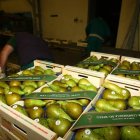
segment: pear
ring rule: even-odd
[[[107,71],[109,70],[105,68],[100,68],[99,71],[100,72],[104,73],[106,77],[110,72],[111,71]]]
[[[122,126],[120,130],[121,134],[121,139],[124,140],[140,140],[140,131],[137,127],[133,126],[123,126],[123,128]]]
[[[47,82],[43,80],[39,81],[37,81],[37,84],[38,88],[42,86]]]
[[[74,120],[59,106],[61,105],[57,104],[53,103],[55,104],[49,104],[51,105],[47,106],[46,112],[46,116],[49,118],[63,118],[67,119],[72,122]]]
[[[29,85],[34,87],[35,89],[39,87],[38,86],[36,82],[34,81],[26,80],[28,81],[23,81],[23,85],[25,86],[29,86]]]
[[[21,99],[21,96],[18,94],[14,93],[10,93],[5,95],[7,105],[11,106],[11,105],[15,103]]]
[[[49,75],[55,75],[56,73],[51,69],[46,69],[45,71],[44,69],[44,74]]]
[[[37,107],[42,107],[46,105],[46,102],[42,100],[38,99],[25,99],[24,103],[25,107],[29,108],[30,107],[39,106]]]
[[[97,128],[92,131],[94,132],[105,138],[105,140],[120,140],[120,131],[118,127],[114,126],[108,126],[110,127]]]
[[[64,118],[55,119],[53,118],[49,118],[47,119],[49,128],[57,134],[58,136],[63,137],[70,128],[72,124],[70,121]]]
[[[30,85],[29,86],[25,86],[23,89],[23,91],[26,95],[31,94],[34,90],[35,92],[35,87],[34,87]]]
[[[110,72],[112,71],[112,67],[109,65],[105,65],[102,67]]]
[[[42,88],[41,91],[42,93],[53,92],[54,92],[50,87],[46,86]]]
[[[9,82],[9,86],[12,86],[10,87],[15,86],[20,86],[21,85],[21,81],[13,80]]]
[[[0,102],[1,102],[6,104],[6,100],[4,95],[2,94],[0,94]]]
[[[43,72],[38,70],[34,70],[34,75],[43,75],[44,73]]]
[[[27,70],[23,70],[21,74],[21,75],[28,76],[32,76],[33,74],[31,71],[26,69]]]
[[[40,66],[35,66],[34,69],[35,70],[42,71],[40,72],[44,73],[44,69]]]
[[[131,63],[131,70],[140,70],[140,66],[139,63],[134,61],[134,62]]]
[[[5,92],[3,87],[0,87],[0,95],[4,94]]]
[[[83,91],[85,89],[83,89],[76,85],[77,86],[75,86],[71,88],[71,92]]]
[[[78,99],[78,100],[81,104],[83,106],[87,106],[90,102],[90,100],[86,99]]]
[[[116,92],[117,93],[121,93],[122,89],[121,87],[116,84],[109,82],[104,82],[102,85],[103,87],[111,90]]]
[[[93,129],[87,128],[83,128],[78,130],[77,129],[74,140],[105,140],[105,139],[96,133],[91,130]]]
[[[16,104],[15,104],[11,106],[12,108],[21,113],[25,115],[26,116],[28,116],[28,114],[24,107],[20,105]]]
[[[131,96],[131,94],[129,90],[125,88],[121,88],[121,92],[119,93],[123,96],[123,100],[124,98],[125,100],[130,98]]]
[[[96,66],[91,65],[87,68],[91,70],[95,70],[98,71],[100,69],[100,65],[94,65]]]
[[[105,112],[104,111],[106,112],[111,111],[117,111],[121,110],[111,105],[107,100],[103,99],[99,99],[95,104],[95,110],[97,111],[101,110],[101,111]],[[98,109],[99,109],[100,110],[98,110]]]
[[[72,79],[70,79],[66,81],[66,83],[69,87],[73,87],[77,85],[75,81]]]
[[[105,89],[103,92],[102,97],[104,99],[123,99],[123,95],[121,95],[117,93],[116,92],[109,89]]]
[[[130,68],[130,62],[127,60],[123,60],[121,64],[122,65],[126,66],[129,71]]]
[[[26,94],[24,93],[26,92],[22,91],[20,87],[16,86],[12,86],[11,88],[10,86],[10,91],[17,94],[22,95]]]
[[[112,100],[107,100],[109,104],[110,104],[114,107],[118,108],[120,110],[125,110],[127,106],[126,101],[118,99],[110,99]]]
[[[128,101],[128,105],[133,108],[136,109],[134,108],[139,107],[140,109],[140,96],[133,96],[129,98]]]
[[[78,85],[83,85],[88,86],[92,85],[89,81],[89,80],[85,78],[81,78],[80,80],[79,78]]]
[[[9,85],[4,81],[0,81],[0,87],[4,88],[9,89]]]
[[[34,106],[35,107],[28,108],[26,109],[30,118],[33,119],[39,118],[43,117],[44,113],[44,111],[42,107]]]
[[[59,103],[64,110],[71,118],[75,120],[79,118],[78,117],[82,114],[83,110],[82,106],[78,103],[74,102],[60,101]]]
[[[48,122],[47,118],[40,117],[42,118],[36,118],[35,121],[39,123],[44,126],[44,127],[49,128],[48,123]]]

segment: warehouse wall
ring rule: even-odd
[[[134,26],[133,28],[133,24],[131,23],[136,21],[136,18],[134,18],[134,14],[137,4],[136,6],[136,1],[138,0],[122,0],[122,5],[120,17],[118,32],[116,44],[116,48],[122,48],[125,46],[122,46],[128,43],[125,41],[129,41],[128,38],[129,40],[129,35],[131,35],[130,31],[129,33],[128,31],[129,31],[135,28]],[[139,21],[136,28],[136,32],[134,41],[132,45],[132,48],[130,49],[136,50],[140,50],[139,37],[140,27],[140,23]],[[139,19],[140,21],[140,17],[139,15]],[[127,45],[125,48],[127,49]]]
[[[46,38],[66,39],[67,40],[77,40],[84,39],[85,37],[85,28],[87,21],[88,4],[88,0],[72,0],[68,1],[64,0],[40,0],[41,4],[42,25],[43,37]],[[122,7],[119,26],[118,31],[116,46],[116,48],[121,48],[126,34],[129,26],[128,24],[130,21],[130,17],[132,17],[132,13],[134,9],[136,1],[137,0],[122,0]],[[12,12],[10,13],[19,12],[27,12],[32,11],[32,7],[31,6],[28,2],[28,0],[1,0],[0,3],[0,10],[4,10],[6,12]],[[140,33],[140,16],[139,19],[139,24],[137,27],[137,29],[135,37],[133,49],[136,50],[140,50],[139,31]],[[74,21],[75,18],[75,23]]]
[[[3,11],[11,13],[22,12],[27,12],[32,11],[32,7],[30,5],[27,0],[4,0],[0,1],[0,10],[5,10]]]
[[[56,0],[43,0],[41,1],[42,17],[42,26],[43,36],[44,38],[48,37],[49,38],[54,38],[59,39],[70,40],[75,41],[81,39],[85,39],[85,27],[87,23],[88,5],[88,1],[86,0]]]

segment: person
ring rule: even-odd
[[[10,38],[6,44],[5,44],[0,53],[0,66],[3,72],[5,70],[6,64],[8,60],[9,55],[14,51],[16,52],[17,56],[17,60],[19,61],[19,65],[22,67],[26,66],[27,65],[32,62],[33,62],[33,60],[37,59],[51,61],[51,62],[54,61],[53,58],[51,51],[49,48],[47,43],[41,38],[33,35],[33,34],[26,32],[17,32],[14,37]]]
[[[86,31],[86,35],[87,39],[86,37],[87,45],[86,52],[89,53],[92,51],[100,51],[101,47],[105,41],[106,41],[110,38],[111,34],[110,28],[109,27],[107,23],[100,17],[94,17],[93,20],[90,21],[88,25],[87,24],[85,31]]]

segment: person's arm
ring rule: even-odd
[[[5,66],[9,56],[13,51],[14,49],[12,45],[8,44],[6,44],[3,48],[0,53],[0,66],[3,72],[5,70]]]

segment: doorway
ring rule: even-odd
[[[107,1],[99,0],[89,0],[89,6],[88,10],[89,8],[88,15],[88,21],[89,21],[94,18],[92,17],[98,16],[102,17],[108,24],[110,28],[112,36],[111,35],[111,40],[109,46],[114,47],[115,47],[117,35],[119,22],[121,7],[122,0],[105,0]]]

